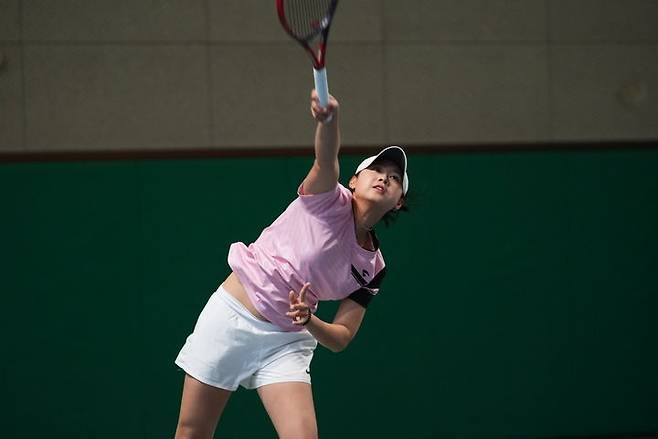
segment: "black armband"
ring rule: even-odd
[[[362,288],[357,290],[349,295],[348,298],[352,300],[360,305],[364,308],[367,308],[370,302],[374,295],[366,289]]]

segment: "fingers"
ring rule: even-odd
[[[329,96],[329,101],[327,107],[327,108],[331,107],[334,108],[338,107],[338,102],[334,96],[330,95]],[[316,90],[314,88],[311,92],[311,100],[312,102],[316,102],[320,108],[322,108],[319,104],[319,97]]]
[[[311,284],[307,282],[302,287],[298,296],[293,289],[289,293],[290,311],[285,314],[292,319],[292,323],[298,325],[303,325],[308,319],[311,313],[309,306],[306,302],[306,294]]]
[[[294,320],[299,318],[306,319],[310,313],[310,310],[307,308],[303,310],[296,310],[287,312],[286,315],[290,317]]]
[[[302,322],[306,321],[311,313],[310,308],[305,305],[294,305],[296,306],[291,306],[290,311],[285,314],[292,319],[294,324],[297,321],[302,321]]]
[[[306,282],[308,283],[305,283],[300,291],[300,297],[299,301],[302,303],[305,303],[306,299],[306,293],[309,287],[310,287],[310,283]]]
[[[296,325],[302,325],[307,322],[310,316],[310,312],[303,313],[300,311],[297,311],[293,312],[289,312],[285,314],[292,318],[292,323]]]
[[[303,309],[292,310],[286,313],[287,316],[291,318],[293,323],[302,322],[302,323],[306,321],[309,317],[311,313],[310,314],[310,309],[307,307]]]
[[[314,119],[319,122],[327,122],[333,119],[333,114],[337,111],[338,107],[338,102],[333,96],[329,95],[329,101],[327,107],[321,107],[318,96],[316,91],[312,89],[311,96],[311,113]]]
[[[329,108],[324,108],[320,106],[318,102],[314,102],[311,106],[311,113],[314,119],[319,122],[323,122],[330,118],[333,114],[333,110]]]

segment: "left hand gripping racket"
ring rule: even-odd
[[[312,59],[314,71],[315,88],[318,94],[319,102],[322,107],[327,108],[329,97],[325,60],[329,29],[339,0],[276,0],[279,19],[285,31],[300,44],[308,52]]]

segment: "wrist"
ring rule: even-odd
[[[308,318],[300,325],[305,326],[310,322],[310,321],[313,315],[313,314],[309,312]]]

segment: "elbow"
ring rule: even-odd
[[[316,154],[315,165],[318,169],[326,170],[334,173],[338,178],[339,170],[339,164],[338,160],[337,155],[333,154],[325,155],[327,154]]]
[[[329,349],[332,353],[339,353],[345,350],[346,346],[338,345],[333,345],[335,346],[330,346]]]
[[[350,343],[351,339],[347,339],[345,340],[341,340],[334,343],[330,346],[329,347],[330,351],[334,353],[338,353],[344,351]]]

